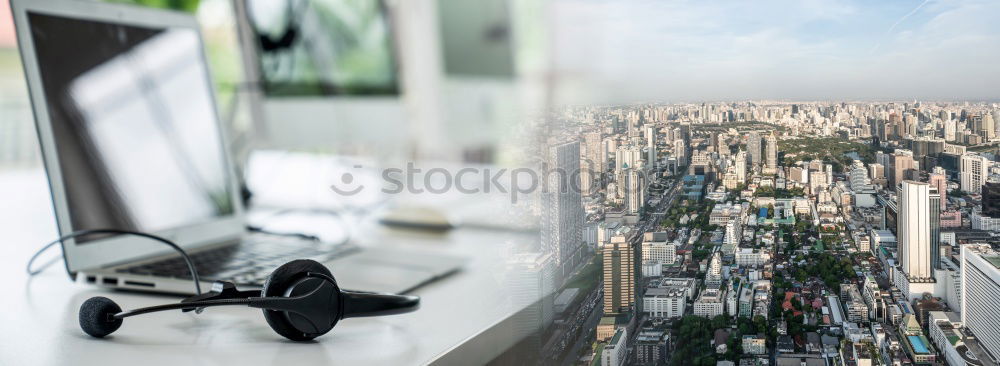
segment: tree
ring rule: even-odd
[[[767,319],[761,315],[757,315],[753,317],[753,322],[756,328],[756,333],[761,334],[765,334],[768,329],[768,324]]]

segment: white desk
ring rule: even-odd
[[[91,339],[78,328],[78,306],[90,296],[104,295],[113,299],[126,309],[179,301],[178,297],[107,291],[70,282],[61,262],[29,280],[23,268],[30,255],[44,243],[57,237],[44,173],[39,170],[0,170],[0,228],[3,250],[0,260],[2,304],[0,311],[0,365],[223,365],[308,365],[343,364],[347,365],[472,364],[488,362],[523,336],[525,324],[512,315],[525,306],[524,296],[510,285],[503,252],[513,244],[538,239],[530,234],[462,229],[440,236],[391,231],[376,224],[366,224],[357,239],[364,245],[381,243],[468,256],[472,260],[464,271],[414,291],[422,297],[421,309],[414,313],[395,316],[343,320],[334,330],[311,343],[296,343],[285,340],[269,328],[258,310],[239,307],[210,308],[202,314],[166,312],[126,319],[121,329],[107,339]]]

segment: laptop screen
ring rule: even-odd
[[[153,231],[176,228],[231,214],[234,210],[228,172],[207,68],[205,64],[199,35],[193,28],[149,28],[34,13],[28,13],[28,20],[52,127],[62,180],[65,187],[73,230],[108,228]]]

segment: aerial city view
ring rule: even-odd
[[[626,365],[995,365],[1000,351],[1000,253],[993,248],[1000,243],[1000,167],[997,163],[1000,109],[995,102],[740,102],[566,107],[553,118],[565,133],[549,140],[549,157],[560,164],[580,164],[579,190],[566,192],[549,210],[581,210],[585,215],[584,223],[566,219],[544,220],[571,233],[578,229],[581,246],[564,245],[568,240],[543,236],[543,240],[561,260],[552,294],[552,314],[539,341],[544,362],[556,364]]]
[[[716,0],[0,0],[0,260],[6,331],[0,338],[0,365],[172,365],[807,366],[1000,366],[1000,0]]]

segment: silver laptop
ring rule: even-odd
[[[150,232],[173,240],[190,252],[203,281],[230,280],[245,286],[258,286],[275,267],[294,258],[313,258],[327,265],[344,288],[402,293],[457,270],[464,260],[435,254],[357,248],[348,244],[332,245],[297,238],[247,233],[244,210],[217,113],[213,89],[196,20],[188,14],[88,1],[12,0],[12,9],[60,234],[84,229],[111,228]],[[63,245],[66,268],[75,281],[110,287],[159,292],[192,293],[194,288],[183,261],[167,248],[128,235],[68,240]]]

